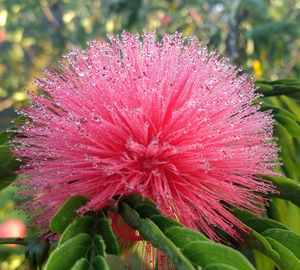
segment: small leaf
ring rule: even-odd
[[[161,212],[156,208],[157,207],[152,205],[146,204],[140,204],[136,206],[135,205],[134,209],[140,216],[142,219],[145,218],[149,218],[155,215],[161,215]]]
[[[238,269],[249,270],[256,270],[245,257],[239,252],[229,247],[215,243],[211,242],[203,241],[198,241],[196,242],[192,242],[184,247],[182,251],[185,256],[191,261],[195,264],[202,267],[206,267],[211,264],[219,263],[234,267]]]
[[[161,215],[154,215],[153,217],[152,215],[150,219],[158,226],[161,231],[165,233],[165,231],[171,227],[177,226],[179,227],[183,227],[183,225],[179,222],[173,219],[166,217],[165,217]]]
[[[109,266],[107,264],[105,260],[102,256],[99,255],[95,257],[92,262],[93,265],[95,270],[109,270]]]
[[[79,259],[84,258],[88,252],[90,246],[92,241],[90,237],[86,234],[79,234],[56,248],[52,253],[45,266],[45,270],[69,269],[71,269]]]
[[[279,266],[281,270],[292,270],[299,269],[300,267],[300,262],[296,256],[290,251],[278,242],[275,240],[269,237],[266,237],[267,240],[275,251],[280,255],[281,260],[278,262],[276,262],[277,266]]]
[[[87,259],[83,258],[81,258],[81,259],[77,261],[73,267],[72,266],[71,270],[88,270],[89,268],[90,263],[89,262]]]
[[[93,218],[88,216],[84,216],[86,217],[81,217],[75,220],[71,223],[68,226],[61,237],[59,241],[59,246],[73,237],[81,233],[84,233],[90,235],[93,228],[95,224],[95,222]]]
[[[278,229],[269,229],[263,232],[263,237],[269,237],[275,240],[288,249],[300,260],[300,235],[297,234],[291,231],[289,231]]]
[[[266,230],[273,228],[277,228],[285,230],[291,230],[286,226],[277,221],[270,219],[266,218],[262,220],[263,219],[256,218],[252,218],[243,223],[251,228],[260,234],[261,234]]]
[[[181,249],[183,249],[185,245],[195,241],[211,241],[204,236],[204,235],[199,232],[196,231],[185,227],[179,228],[181,227],[172,227],[165,231],[165,235],[178,247]]]
[[[52,218],[50,222],[50,227],[51,231],[56,232],[54,233],[62,234],[64,231],[73,220],[78,214],[74,211],[85,205],[89,200],[89,199],[83,196],[81,196],[77,195],[70,198],[64,203],[58,211]]]
[[[108,220],[104,219],[100,219],[97,224],[98,233],[101,235],[104,241],[106,248],[106,252],[109,254],[118,255],[119,253],[118,244],[115,236],[108,222]]]
[[[105,244],[103,239],[100,235],[96,235],[96,237],[94,239],[94,244],[96,248],[97,254],[100,255],[105,258],[106,257],[105,250],[106,249]]]
[[[211,264],[204,268],[203,270],[240,270],[234,267],[223,264],[215,263],[217,264]]]
[[[292,138],[288,131],[285,128],[285,127],[280,124],[276,124],[278,125],[274,125],[273,130],[274,137],[276,137],[280,140],[284,140],[285,142],[292,143]],[[278,144],[282,142],[280,141],[279,141]]]
[[[287,130],[292,137],[300,137],[300,126],[294,121],[289,118],[288,118],[284,116],[278,115],[275,117],[278,122]]]

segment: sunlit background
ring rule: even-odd
[[[42,76],[40,68],[52,65],[57,65],[62,54],[75,45],[86,48],[86,41],[96,38],[102,41],[107,41],[107,34],[121,34],[122,29],[135,33],[142,33],[144,28],[148,31],[156,29],[158,40],[166,33],[183,32],[185,36],[195,35],[211,49],[217,48],[223,52],[223,56],[230,57],[232,65],[243,66],[245,72],[259,79],[275,80],[279,78],[299,78],[300,66],[300,0],[225,0],[221,1],[183,0],[65,0],[61,1],[53,0],[0,0],[0,129],[3,130],[11,125],[11,121],[16,115],[15,110],[26,103],[26,91],[39,91],[33,84],[34,78]],[[29,269],[27,265],[20,249],[10,247],[0,248],[0,269]],[[18,201],[11,199],[12,188],[7,188],[1,193],[0,208],[0,225],[8,219],[15,218],[28,222],[24,216],[12,211]]]

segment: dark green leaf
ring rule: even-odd
[[[158,226],[161,231],[165,233],[165,231],[171,227],[175,226],[182,227],[183,227],[183,225],[177,221],[173,219],[166,217],[165,217],[161,215],[154,215],[153,217],[152,215],[150,219]]]
[[[43,241],[42,242],[40,238],[33,238],[31,239],[30,239],[25,252],[25,256],[29,261],[30,265],[32,269],[36,269],[38,266],[41,270],[43,264],[44,264],[46,258],[47,258],[50,246],[49,242]]]
[[[264,220],[257,218],[253,218],[249,219],[245,222],[244,223],[248,226],[254,230],[258,233],[261,234],[266,230],[273,228],[277,228],[285,230],[290,230],[289,228],[279,222],[276,221],[268,218],[262,219]]]
[[[161,212],[155,207],[157,206],[146,204],[140,204],[136,206],[135,205],[134,209],[140,216],[142,218],[149,218],[155,215],[161,215]]]
[[[104,219],[100,219],[97,224],[98,233],[101,235],[104,241],[106,248],[106,252],[109,254],[118,255],[119,253],[118,244],[115,236],[108,222],[108,220]]]
[[[81,259],[77,261],[73,267],[72,266],[71,270],[88,270],[89,268],[90,263],[89,262],[87,259],[83,258],[81,258]]]
[[[97,254],[103,256],[101,257],[105,257],[106,256],[105,251],[106,248],[105,245],[103,238],[99,235],[96,235],[95,239],[94,237],[94,244],[96,248]]]
[[[201,233],[191,229],[184,227],[183,228],[177,227],[172,227],[165,231],[165,235],[178,247],[181,249],[183,249],[185,245],[195,241],[211,241],[208,239],[202,234]]]
[[[276,115],[280,115],[291,119],[291,120],[296,121],[297,119],[297,117],[293,114],[282,108],[279,108],[274,106],[266,105],[262,104],[261,107],[260,111],[265,111],[272,110],[272,114],[275,115],[275,119],[276,119]]]
[[[280,115],[276,115],[276,121],[282,125],[289,133],[292,137],[300,137],[300,126],[294,121],[289,118]]]
[[[274,96],[284,95],[288,96],[292,98],[298,99],[298,95],[297,95],[300,91],[300,87],[298,86],[288,85],[272,84],[273,90],[271,91],[263,92],[263,93],[265,97]]]
[[[56,248],[50,256],[45,266],[44,270],[71,269],[75,264],[80,259],[85,257],[88,252],[90,246],[92,242],[90,237],[86,234],[79,234]]]
[[[157,205],[150,199],[148,198],[143,199],[142,195],[138,193],[132,193],[124,197],[121,201],[127,204],[132,208],[139,204],[149,204],[155,206]]]
[[[264,231],[262,235],[265,237],[269,237],[275,240],[288,249],[300,260],[300,235],[297,234],[291,231],[289,231],[278,229],[271,229]]]
[[[81,233],[84,233],[90,235],[95,224],[95,222],[93,218],[88,216],[84,216],[86,217],[81,217],[77,219],[70,223],[64,232],[59,241],[59,246],[73,237]]]
[[[51,231],[56,232],[54,233],[62,234],[64,231],[73,220],[78,214],[74,211],[85,205],[89,200],[89,199],[83,196],[81,196],[77,195],[70,198],[66,201],[58,211],[52,218],[50,222],[50,227]]]
[[[271,85],[276,84],[274,85],[279,84],[292,84],[299,83],[298,79],[278,79],[280,80],[270,81],[269,84]]]
[[[122,216],[124,220],[131,228],[135,229],[139,228],[141,224],[139,214],[134,210],[129,207],[126,203],[122,202],[118,205],[120,205],[119,210],[119,212]]]
[[[291,136],[285,128],[285,127],[280,124],[276,124],[278,125],[274,125],[273,129],[273,133],[274,137],[280,138],[279,139],[278,145],[280,143],[282,142],[280,140],[284,140],[285,142],[292,143],[292,138]]]
[[[95,270],[109,270],[109,266],[107,264],[105,260],[102,256],[98,255],[99,256],[96,256],[92,262],[93,266]]]
[[[259,86],[259,89],[257,91],[264,94],[266,92],[272,91],[273,89],[274,88],[268,85],[264,84],[255,83],[256,86]]]
[[[184,247],[182,251],[185,256],[191,261],[195,264],[200,266],[205,267],[211,264],[219,263],[234,267],[238,269],[249,270],[253,270],[255,269],[245,257],[239,252],[229,247],[215,243],[211,242],[203,241],[199,241],[195,242],[192,242]]]

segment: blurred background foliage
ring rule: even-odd
[[[141,33],[145,27],[148,31],[156,28],[158,40],[166,32],[171,33],[178,31],[187,36],[195,35],[212,49],[217,48],[230,58],[232,63],[239,66],[243,65],[244,71],[261,79],[274,80],[278,78],[299,78],[300,64],[300,0],[294,0],[192,0],[90,0],[86,1],[74,0],[0,0],[0,113],[1,117],[0,129],[7,128],[11,120],[15,116],[14,109],[26,103],[26,90],[37,91],[36,87],[32,85],[35,77],[41,77],[41,67],[46,67],[52,64],[56,65],[62,54],[75,45],[86,48],[86,41],[96,38],[102,41],[107,40],[106,34],[120,34],[122,30]]]
[[[183,0],[28,0],[0,0],[0,130],[10,127],[11,120],[17,116],[15,109],[27,104],[26,91],[39,91],[33,84],[34,78],[42,76],[41,67],[57,66],[62,54],[75,45],[86,48],[86,42],[94,38],[107,42],[106,34],[121,34],[122,29],[134,33],[156,29],[158,40],[166,33],[183,32],[185,36],[195,35],[211,49],[217,48],[230,58],[232,64],[243,67],[245,72],[261,80],[274,80],[282,78],[300,78],[300,4],[299,0]],[[22,219],[25,224],[30,224],[24,215],[18,216],[17,211],[12,211],[21,200],[15,196],[11,198],[14,187],[9,187],[1,192],[0,209],[0,225],[12,218]],[[24,263],[24,249],[6,246],[0,248],[0,269],[29,269],[26,260]],[[287,206],[283,200],[275,199],[273,209],[282,209],[269,214],[275,219],[293,228],[296,232],[300,231],[299,224],[300,215],[297,211],[298,220],[291,220],[298,208]],[[278,141],[287,151],[281,154],[286,168],[286,176],[296,179],[300,178],[300,161],[299,152],[289,148],[292,144]],[[264,99],[269,103],[286,109],[295,114],[299,124],[300,112],[298,102],[285,96]],[[294,138],[294,145],[300,145],[300,140]]]

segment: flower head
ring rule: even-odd
[[[234,228],[244,229],[228,209],[228,205],[254,212],[260,213],[265,200],[251,191],[266,193],[274,190],[271,184],[258,178],[257,174],[274,175],[272,168],[277,165],[277,149],[272,137],[273,119],[269,112],[259,112],[259,105],[251,105],[258,96],[253,79],[248,80],[246,74],[238,75],[241,70],[232,66],[215,51],[209,53],[207,48],[193,36],[186,41],[180,34],[166,35],[156,44],[154,32],[144,33],[142,42],[139,36],[123,32],[122,39],[110,36],[110,43],[88,42],[88,50],[80,50],[77,46],[64,56],[58,68],[44,69],[45,77],[34,82],[45,91],[40,97],[29,94],[31,105],[20,112],[30,119],[17,131],[21,136],[15,139],[16,144],[14,152],[18,158],[29,160],[20,170],[24,178],[18,184],[26,187],[20,193],[33,199],[21,206],[27,211],[32,210],[38,224],[46,231],[55,212],[71,195],[84,195],[91,200],[81,211],[95,210],[110,204],[111,198],[117,195],[121,197],[133,192],[152,198],[163,213],[180,221],[190,228],[199,227],[212,239],[216,240],[217,236],[213,227],[219,227],[237,239],[240,237]]]

